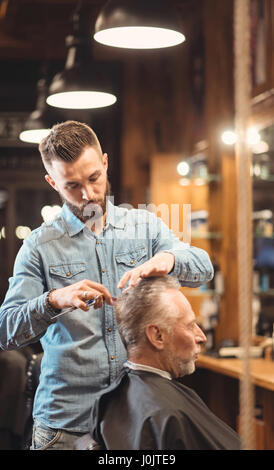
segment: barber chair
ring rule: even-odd
[[[24,432],[23,436],[22,449],[26,450],[30,448],[32,439],[32,433],[33,423],[32,414],[34,398],[37,387],[39,383],[41,361],[44,353],[39,353],[37,354],[31,353],[28,358],[26,370],[26,377],[27,375],[24,397],[25,404],[24,409]]]

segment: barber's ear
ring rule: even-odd
[[[164,349],[164,340],[163,333],[160,328],[156,325],[147,325],[146,330],[145,330],[148,341],[150,342],[152,346],[158,350],[160,350]]]
[[[107,169],[108,171],[108,155],[109,154],[105,153],[103,155],[103,165],[106,171]]]
[[[45,179],[48,183],[49,184],[56,190],[57,190],[55,182],[50,175],[46,174],[45,177]]]

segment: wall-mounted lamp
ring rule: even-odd
[[[177,170],[178,174],[182,176],[186,176],[189,175],[190,171],[190,165],[185,161],[181,161],[177,166]]]
[[[225,143],[227,145],[234,145],[237,141],[237,137],[235,132],[231,130],[226,130],[228,131],[224,131],[221,137],[223,143]]]
[[[246,140],[248,145],[252,147],[257,145],[261,142],[261,137],[258,131],[255,127],[251,126],[247,131],[247,133]],[[235,131],[233,130],[226,130],[228,131],[224,131],[221,137],[222,141],[227,145],[233,145],[238,142],[238,137]]]
[[[81,1],[73,15],[73,22],[74,32],[66,38],[66,45],[68,50],[65,68],[62,72],[55,75],[49,89],[49,95],[46,102],[51,106],[67,109],[88,109],[105,107],[113,104],[118,100],[114,94],[105,91],[100,80],[96,74],[95,68],[90,73],[91,53],[91,47],[85,34],[83,26],[83,16],[81,10]]]
[[[98,42],[109,46],[133,49],[154,49],[175,46],[185,41],[185,37],[182,31],[182,26],[179,20],[178,13],[170,2],[166,0],[109,0],[98,16],[95,26],[95,30],[94,39]]]
[[[19,137],[21,141],[30,143],[34,143],[39,144],[41,140],[49,134],[53,121],[51,114],[46,103],[47,90],[46,79],[43,78],[38,81],[37,86],[37,100],[36,109],[31,113],[24,126],[24,130],[20,133]]]

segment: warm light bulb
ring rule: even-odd
[[[17,226],[15,231],[17,238],[18,238],[22,240],[26,239],[30,234],[31,233],[31,229],[29,227],[25,226]]]
[[[190,180],[187,178],[181,178],[179,181],[180,186],[184,186],[183,187],[191,185],[190,184]]]
[[[195,178],[194,184],[197,186],[201,186],[206,184],[205,180],[202,178]]]
[[[113,94],[101,92],[89,91],[74,91],[72,92],[57,93],[49,96],[46,101],[50,105],[58,108],[71,109],[88,109],[104,107],[109,106],[115,103],[117,99]]]
[[[259,141],[259,142],[252,146],[252,151],[254,154],[258,154],[267,153],[269,150],[269,146],[267,142],[263,141]]]
[[[185,36],[181,33],[177,31],[162,28],[152,27],[132,27],[128,26],[126,27],[117,27],[99,31],[94,35],[94,39],[98,42],[108,46],[133,49],[154,49],[175,46],[185,41]]]
[[[41,210],[41,215],[43,219],[46,223],[51,221],[59,214],[62,209],[61,206],[57,205],[52,206],[46,205]]]
[[[250,127],[247,132],[247,141],[248,145],[252,146],[256,145],[260,142],[261,138],[259,132],[254,127]]]
[[[221,137],[223,142],[227,145],[234,145],[237,141],[237,137],[235,132],[233,131],[228,130],[228,131],[223,132],[222,137]]]
[[[177,173],[178,171],[179,175],[184,176],[188,175],[190,170],[190,167],[188,163],[184,161],[181,161],[177,166]]]
[[[19,137],[21,141],[31,143],[35,143],[39,144],[43,138],[44,138],[50,133],[50,129],[39,129],[35,130],[27,130],[20,133]]]

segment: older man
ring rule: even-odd
[[[116,309],[119,332],[128,352],[128,359],[117,380],[98,399],[91,413],[90,426],[90,434],[104,449],[123,450],[169,450],[184,449],[195,450],[240,449],[240,441],[237,434],[210,411],[196,393],[176,380],[184,375],[193,373],[195,369],[195,362],[206,338],[199,326],[189,303],[179,289],[179,285],[174,278],[166,276],[159,278],[151,278],[140,281],[135,287],[128,290],[118,300]]]

